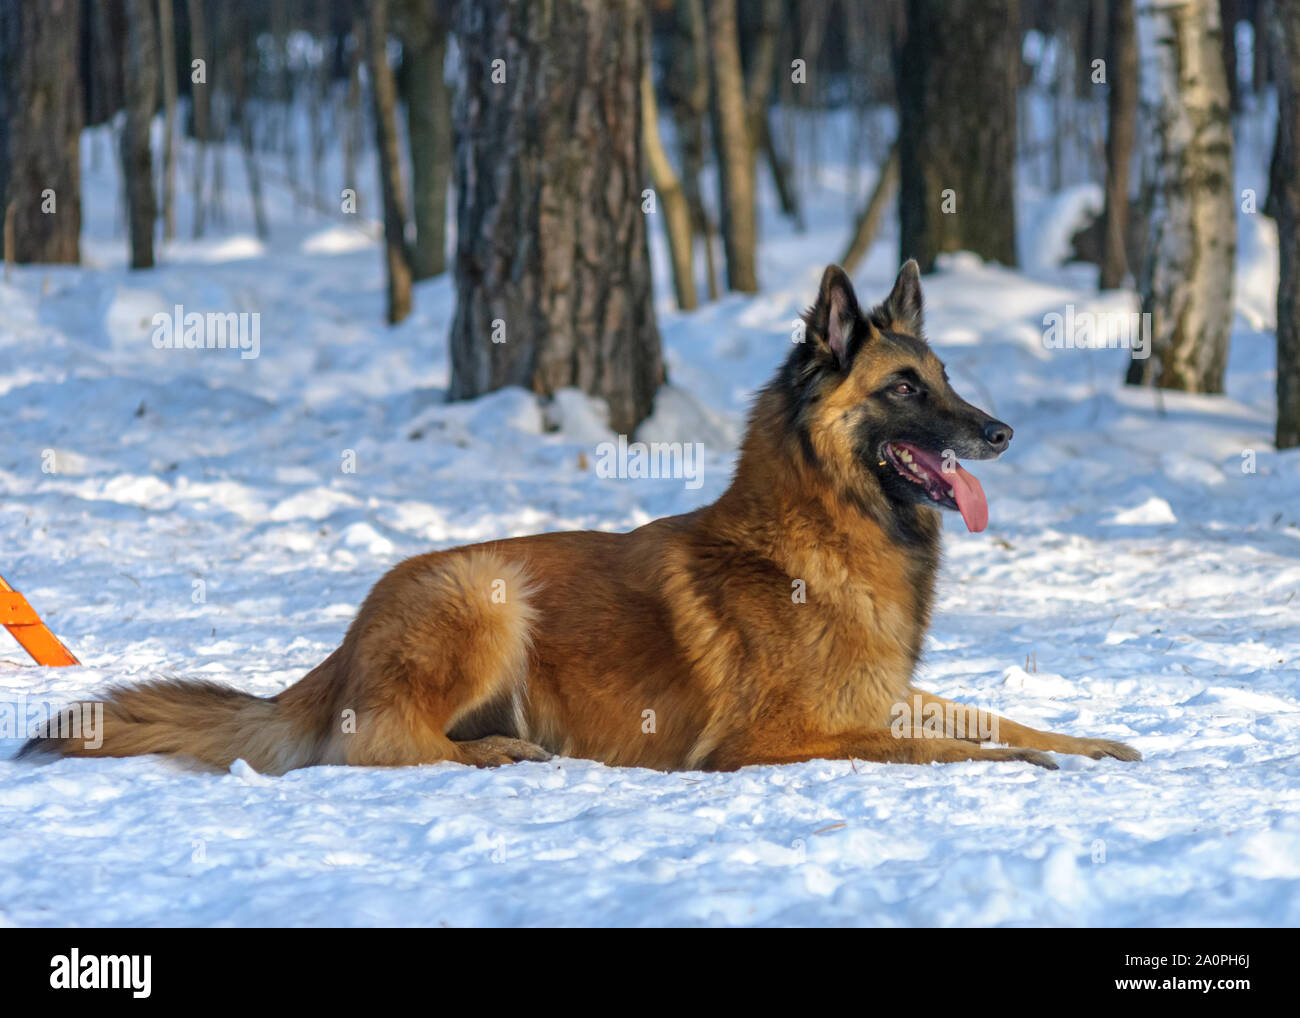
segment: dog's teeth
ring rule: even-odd
[[[953,488],[949,488],[948,491],[948,496],[951,497],[955,497],[955,491]]]

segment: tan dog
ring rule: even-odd
[[[1012,430],[959,398],[921,334],[922,310],[918,267],[908,261],[885,302],[864,314],[842,269],[827,268],[815,306],[806,314],[807,335],[755,401],[735,478],[717,503],[625,533],[550,533],[423,555],[398,564],[372,589],[340,647],[300,682],[268,700],[202,681],[156,682],[107,692],[101,746],[46,736],[29,741],[22,753],[102,756],[171,753],[224,769],[239,757],[268,774],[316,764],[403,765],[447,761],[489,766],[557,754],[659,769],[728,769],[822,758],[914,763],[1016,759],[1055,768],[1044,750],[1137,761],[1141,755],[1122,743],[1042,732],[917,691],[911,684],[929,618],[940,549],[940,509],[957,510],[972,531],[985,528],[988,509],[980,485],[955,459],[991,459],[1006,449]]]

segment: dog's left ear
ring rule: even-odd
[[[837,367],[843,368],[853,356],[855,331],[863,327],[857,298],[848,275],[841,267],[832,264],[826,268],[821,281],[817,301],[804,317],[810,338],[820,353],[830,354]]]
[[[918,263],[910,258],[900,269],[891,292],[884,302],[872,310],[871,319],[872,324],[883,331],[901,333],[922,339],[923,315],[923,306]]]

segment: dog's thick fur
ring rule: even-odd
[[[914,763],[1018,759],[1054,768],[1044,750],[1134,761],[1140,754],[1121,743],[1053,734],[980,714],[978,732],[995,720],[999,747],[946,732],[890,731],[895,703],[950,704],[912,687],[940,557],[940,513],[935,500],[884,459],[887,442],[899,441],[968,458],[989,458],[1004,449],[1011,430],[960,399],[921,334],[921,293],[915,262],[906,264],[886,302],[864,314],[842,269],[829,267],[807,321],[807,336],[756,400],[733,483],[715,504],[625,533],[552,533],[427,554],[402,562],[375,584],[340,647],[295,686],[267,700],[201,681],[156,682],[106,693],[101,747],[49,737],[32,739],[22,752],[98,756],[170,753],[225,770],[239,757],[267,774],[318,764],[401,765],[448,761],[485,766],[558,754],[660,769],[728,769],[822,758]]]

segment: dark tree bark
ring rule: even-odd
[[[133,269],[151,268],[154,264],[154,232],[157,215],[150,137],[150,124],[158,102],[159,47],[151,0],[126,0],[127,26],[124,62],[124,97],[126,112],[122,143],[123,168],[127,198],[130,247],[130,264]]]
[[[1230,99],[1230,107],[1233,113],[1240,113],[1242,108],[1239,81],[1239,73],[1235,35],[1235,27],[1241,12],[1241,0],[1219,0],[1220,10],[1220,21],[1222,30],[1221,45],[1225,69],[1225,76]]]
[[[638,0],[556,0],[548,5],[525,0],[482,0],[457,6],[456,31],[463,67],[453,116],[457,207],[456,310],[451,332],[451,398],[469,398],[510,384],[546,395],[571,385],[607,400],[612,428],[628,434],[649,414],[664,373],[654,309],[642,198],[642,131],[639,95],[643,59],[642,24],[646,9]]]
[[[1280,116],[1275,128],[1275,132],[1268,170],[1268,191],[1261,209],[1264,215],[1276,220],[1279,216],[1279,205],[1286,182],[1284,176],[1283,148],[1286,142],[1284,124]]]
[[[757,293],[757,223],[753,141],[750,135],[736,17],[736,0],[712,0],[706,4],[712,81],[713,140],[718,163],[719,203],[729,290]]]
[[[171,241],[175,236],[175,146],[177,94],[175,35],[172,0],[157,0],[159,17],[160,60],[164,109],[164,123],[162,165],[162,211],[164,240]]]
[[[233,114],[239,125],[239,138],[246,178],[248,182],[256,232],[259,238],[265,239],[270,235],[264,207],[261,173],[256,151],[254,124],[254,109],[248,98],[255,89],[254,75],[258,72],[256,53],[250,51],[256,44],[249,10],[228,5],[221,8],[226,19],[225,41],[230,53],[230,71],[233,101]]]
[[[1108,96],[1108,126],[1106,148],[1105,204],[1103,214],[1103,239],[1099,283],[1100,289],[1113,289],[1121,286],[1129,270],[1126,242],[1128,225],[1130,168],[1135,140],[1138,99],[1138,61],[1135,29],[1134,0],[1109,0],[1109,38],[1106,60]]]
[[[325,208],[329,203],[326,194],[324,171],[326,155],[327,135],[324,121],[331,94],[332,78],[332,60],[324,55],[316,67],[309,89],[309,119],[312,177],[312,198],[317,207]],[[315,0],[314,7],[315,35],[324,43],[331,39],[330,0]]]
[[[769,119],[769,108],[782,26],[784,3],[780,0],[760,0],[746,87],[747,94],[746,103],[749,138],[752,148],[752,158],[756,160],[760,149],[765,157],[775,185],[783,214],[791,218],[802,229],[802,217],[797,194],[794,190],[787,165],[778,152]]]
[[[1256,0],[1255,4],[1252,79],[1253,90],[1259,96],[1274,82],[1273,52],[1274,45],[1273,16],[1275,0]]]
[[[699,180],[705,158],[705,123],[709,107],[710,89],[706,24],[701,0],[676,0],[676,29],[668,87],[678,139],[682,170],[682,186],[691,214],[694,231],[703,241],[709,300],[717,299],[720,292],[714,254],[714,225],[704,203]]]
[[[353,42],[350,52],[348,67],[348,86],[345,101],[344,176],[344,188],[352,190],[355,196],[355,210],[359,215],[364,205],[363,197],[357,189],[357,164],[362,144],[364,114],[362,108],[360,70],[366,45],[366,32],[363,18],[355,18],[352,24],[351,35]]]
[[[1280,159],[1282,167],[1279,179],[1284,182],[1278,197],[1279,278],[1277,298],[1277,389],[1278,413],[1275,445],[1280,449],[1300,446],[1300,4],[1292,2],[1277,7],[1277,43],[1280,50],[1277,71],[1279,97]]]
[[[81,214],[79,142],[84,110],[78,69],[79,7],[75,0],[49,0],[43,3],[0,3],[0,216],[13,236],[5,256],[21,263],[78,263]]]
[[[1126,381],[1200,393],[1222,393],[1231,324],[1237,208],[1233,177],[1233,136],[1219,34],[1217,0],[1190,0],[1182,5],[1143,5],[1138,16],[1149,21],[1139,37],[1150,40],[1152,52],[1141,54],[1144,74],[1152,75],[1144,84],[1145,122],[1151,125],[1143,191],[1146,198],[1148,247],[1138,281],[1143,313],[1151,315],[1151,357],[1131,360]]]
[[[403,321],[411,311],[411,256],[405,238],[406,204],[401,172],[400,145],[397,130],[397,99],[394,75],[387,58],[388,19],[387,0],[371,0],[366,28],[367,49],[380,169],[379,175],[384,216],[385,256],[387,287],[387,320],[391,324]]]
[[[1016,134],[1015,75],[1020,61],[1017,0],[907,0],[905,37],[896,58],[896,85],[900,110],[900,259],[915,257],[924,271],[932,270],[938,253],[965,249],[1008,266],[1016,265],[1014,190]]]
[[[196,149],[193,170],[193,237],[198,240],[203,234],[205,221],[204,166],[207,155],[207,143],[210,131],[210,108],[209,75],[213,70],[207,44],[206,13],[203,0],[188,0],[191,60],[204,60],[204,83],[195,83],[191,72],[190,94],[193,107],[193,120]]]
[[[448,31],[446,5],[422,0],[404,0],[401,31],[406,97],[406,109],[413,184],[413,211],[417,237],[412,253],[415,279],[423,279],[446,271],[446,210],[451,164],[451,91],[443,80]]]

